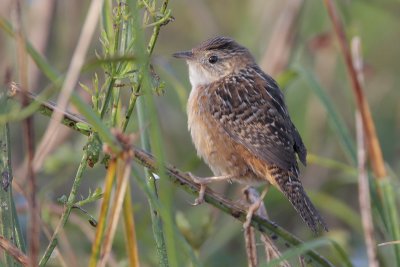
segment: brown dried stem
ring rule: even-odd
[[[264,233],[261,233],[261,240],[264,245],[266,256],[266,261],[267,263],[274,259],[277,259],[281,257],[281,254],[279,250],[275,245],[270,237]],[[251,187],[247,187],[244,191],[247,203],[251,205],[257,201],[260,197],[257,191]],[[248,252],[249,266],[257,266],[257,256],[255,248],[250,247],[252,244],[246,242],[246,249]],[[263,201],[260,206],[256,212],[256,214],[262,218],[268,219],[267,212]],[[290,265],[287,261],[283,261],[279,263],[279,267],[290,267]],[[249,265],[255,261],[256,265]],[[249,227],[249,229],[254,229],[253,227]],[[250,254],[250,252],[255,254],[256,255]],[[245,237],[246,239],[246,232]],[[255,237],[252,238],[255,239]],[[254,251],[251,250],[254,249]]]
[[[248,266],[250,267],[254,267],[258,266],[258,261],[256,243],[255,229],[252,227],[246,227],[244,230],[244,235],[246,250],[246,252],[248,260]],[[247,204],[251,205],[255,203],[259,197],[259,195],[255,189],[250,187],[249,187],[244,190],[245,199]],[[263,203],[262,203],[256,212],[257,212],[258,216],[261,210],[263,206],[264,207]]]
[[[25,175],[28,179],[28,189],[29,219],[28,233],[30,265],[35,266],[37,265],[40,243],[39,236],[40,232],[39,227],[39,212],[36,194],[36,178],[33,169],[34,147],[34,138],[33,117],[29,115],[23,122],[24,131],[23,132],[27,158],[27,170]],[[15,25],[19,74],[19,80],[23,91],[28,91],[28,71],[27,67],[28,63],[27,59],[26,42],[25,34],[24,34],[22,22],[22,12],[21,1],[15,1]],[[22,106],[25,107],[29,105],[29,100],[26,94],[22,94]]]
[[[103,197],[103,199],[99,216],[99,219],[96,231],[95,239],[92,245],[92,252],[89,264],[90,267],[96,267],[100,253],[102,241],[103,241],[104,230],[106,226],[106,222],[108,210],[109,205],[108,205],[111,195],[112,186],[115,179],[116,168],[117,163],[115,159],[112,159],[109,164],[105,181],[105,191]]]
[[[6,251],[16,259],[14,260],[16,260],[24,266],[29,266],[29,258],[19,249],[15,246],[8,240],[1,236],[0,237],[0,247]]]
[[[125,195],[123,206],[123,214],[125,230],[126,234],[125,233],[127,248],[127,253],[129,257],[129,266],[135,267],[139,267],[139,257],[136,238],[136,229],[135,225],[133,209],[132,205],[130,187],[128,183],[127,189]]]
[[[258,265],[256,242],[255,229],[252,227],[247,227],[244,231],[244,235],[246,251],[247,256],[248,260],[248,266],[251,267],[257,267]]]
[[[103,0],[93,0],[90,5],[87,17],[83,26],[79,40],[71,60],[69,68],[66,75],[64,83],[57,101],[57,106],[61,110],[56,112],[52,115],[52,119],[39,145],[35,158],[35,164],[41,166],[45,158],[48,154],[52,143],[57,139],[57,134],[59,130],[60,123],[63,117],[62,112],[66,110],[69,99],[78,80],[80,72],[84,62],[85,57],[89,47],[91,39],[94,33],[98,23],[97,23],[101,13],[101,9],[103,4]]]
[[[348,42],[345,33],[344,28],[338,16],[336,9],[331,0],[324,0],[325,4],[333,25],[334,30],[338,39],[346,65],[349,77],[351,81],[352,88],[356,101],[357,107],[360,112],[365,133],[367,145],[368,145],[368,153],[376,179],[381,179],[386,178],[387,174],[378,138],[377,137],[375,127],[365,95],[364,95],[362,86],[360,82],[357,78],[357,74],[352,59]]]
[[[260,232],[270,236],[274,236],[274,243],[284,245],[291,247],[301,245],[302,241],[273,222],[270,221],[257,215],[253,215],[251,222],[251,225]],[[230,215],[234,218],[242,222],[246,221],[246,212],[245,208],[237,204],[222,197],[211,190],[207,189],[205,195],[205,201],[222,211]],[[198,196],[199,192],[199,185],[193,182],[190,176],[167,164],[164,168],[167,178],[182,189],[194,195]],[[159,173],[159,165],[156,159],[150,154],[140,149],[132,147],[133,159],[141,165],[147,168],[154,173]],[[330,262],[313,250],[308,250],[304,256],[307,262],[315,265],[316,266],[333,266]],[[63,113],[65,119],[72,121],[77,117],[66,112]],[[82,131],[81,133],[89,135],[91,132]],[[97,229],[101,228],[101,219],[97,227]],[[86,128],[91,129],[91,127],[88,123]],[[108,171],[110,175],[110,171],[111,165],[109,165]],[[105,218],[101,214],[98,218]],[[96,238],[95,243],[101,241]],[[107,195],[103,195],[103,202],[106,196]],[[51,111],[51,106],[47,105],[47,106]],[[35,101],[34,97],[31,101]]]
[[[117,174],[117,186],[115,194],[113,203],[115,203],[111,209],[110,219],[103,244],[103,251],[101,255],[101,259],[98,265],[100,267],[104,267],[106,264],[110,254],[112,244],[117,226],[118,222],[121,212],[130,174],[131,168],[130,169],[129,159],[124,160],[120,159],[118,163]]]

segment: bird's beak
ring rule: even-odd
[[[193,58],[193,52],[191,51],[181,51],[183,52],[178,52],[173,54],[172,56],[176,58],[180,58],[189,60]]]

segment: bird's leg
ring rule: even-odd
[[[190,173],[188,173],[190,177],[195,183],[200,185],[199,195],[198,197],[193,204],[194,205],[198,205],[204,202],[204,196],[206,188],[206,185],[212,182],[217,181],[222,181],[232,179],[235,177],[231,175],[216,176],[208,177],[198,177]]]
[[[257,211],[262,203],[264,198],[268,191],[269,187],[267,185],[263,191],[262,190],[261,196],[258,197],[249,207],[248,212],[247,210],[246,220],[243,225],[244,229],[246,229],[250,226],[251,220],[253,216]]]

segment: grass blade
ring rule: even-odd
[[[12,189],[12,185],[11,187],[13,176],[11,166],[11,158],[10,141],[8,124],[2,124],[0,131],[0,171],[1,175],[0,202],[2,206],[0,210],[0,235],[5,239],[24,252],[26,252],[25,243],[22,236],[13,198]],[[17,262],[13,259],[15,258],[8,253],[8,250],[4,250],[4,258],[7,266],[18,266]]]
[[[311,89],[319,99],[326,110],[331,123],[332,123],[333,128],[337,134],[341,145],[344,151],[354,165],[356,164],[356,154],[355,145],[353,139],[349,133],[348,129],[338,113],[335,108],[331,100],[327,95],[314,76],[311,72],[301,67],[297,67],[297,69],[305,81],[309,84]]]

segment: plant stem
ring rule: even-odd
[[[162,25],[163,24],[157,24],[153,29],[153,33],[150,39],[147,49],[148,54],[151,55],[154,49],[156,42],[158,38],[160,29]],[[165,15],[166,15],[166,11],[168,4],[169,0],[165,0],[162,5],[159,11],[160,14]]]
[[[282,245],[296,246],[302,243],[302,241],[276,224],[268,220],[255,216],[252,217],[251,225],[261,232],[274,237],[274,241]],[[246,209],[218,195],[211,190],[207,190],[205,194],[205,201],[207,202],[216,208],[228,214],[238,220],[244,222],[246,218]],[[199,190],[199,186],[192,181],[188,175],[173,167],[165,166],[166,177],[168,180],[189,193],[198,197]],[[134,158],[134,160],[154,173],[158,173],[159,167],[156,161],[152,155],[138,148],[132,147]],[[310,259],[319,266],[331,266],[332,264],[323,257],[313,250],[307,251],[305,256]],[[70,119],[73,118],[68,112],[64,115]],[[152,207],[152,211],[155,211],[159,217],[156,207]]]
[[[131,171],[130,164],[130,158],[124,153],[119,155],[117,162],[116,183],[116,188],[113,200],[112,201],[113,205],[111,209],[108,222],[108,226],[102,244],[103,250],[100,257],[101,259],[97,267],[105,267],[107,261],[109,257],[116,230],[123,206],[125,195]]]
[[[11,161],[10,140],[8,124],[2,124],[0,130],[0,170],[1,176],[0,201],[1,205],[0,212],[0,235],[25,253],[26,251],[25,244],[22,235],[13,199],[12,186],[11,186],[13,177],[11,165]],[[16,266],[17,263],[8,251],[4,249],[4,258],[7,266]]]
[[[374,173],[377,179],[384,179],[387,175],[381,149],[368,103],[365,97],[361,83],[358,79],[351,55],[350,48],[348,43],[343,25],[338,16],[337,11],[332,2],[332,0],[324,0],[325,4],[335,32],[339,42],[346,65],[348,73],[351,83],[357,106],[360,112],[363,123],[366,139],[368,146],[369,155]]]
[[[273,222],[255,215],[251,219],[251,225],[256,229],[262,233],[265,233],[272,237],[276,243],[290,247],[297,246],[303,243],[302,241]],[[243,223],[246,219],[246,208],[233,203],[227,200],[210,190],[207,190],[205,196],[205,201],[222,211],[230,215]],[[194,195],[198,195],[199,189],[199,185],[194,183],[190,178],[188,174],[183,173],[175,168],[170,166],[165,166],[166,176],[170,178],[170,181],[177,185],[186,191]],[[134,148],[134,158],[139,164],[148,168],[152,172],[159,173],[159,167],[154,157],[146,152],[136,148]],[[318,266],[332,266],[332,264],[316,252],[312,250],[308,250],[304,256],[309,262]]]
[[[112,159],[109,164],[105,181],[105,186],[102,204],[99,216],[99,219],[96,232],[95,240],[93,244],[92,249],[91,257],[89,263],[89,267],[95,267],[99,257],[101,248],[102,241],[104,237],[104,231],[105,231],[107,215],[109,206],[109,202],[113,185],[115,179],[116,165],[116,160]]]
[[[149,205],[151,212],[152,225],[154,238],[155,238],[156,245],[159,261],[159,266],[165,267],[169,266],[168,259],[168,255],[165,240],[162,222],[161,218],[158,211],[154,206],[152,202],[148,198]],[[147,185],[158,201],[157,185],[153,175],[151,175],[149,171],[146,167],[144,168],[145,176],[148,180]],[[144,112],[145,110],[142,102],[140,98],[137,103],[137,107],[139,127],[142,129],[146,129],[145,123],[146,121]],[[150,143],[148,139],[148,134],[144,133],[141,139],[141,145],[146,151],[150,151]]]
[[[65,225],[68,219],[76,198],[78,189],[80,185],[83,173],[86,168],[87,164],[87,154],[86,150],[85,150],[78,168],[71,190],[63,213],[54,232],[44,253],[38,265],[41,267],[45,266],[51,255],[56,245],[59,232]]]
[[[133,210],[131,196],[131,192],[129,182],[127,188],[125,195],[123,206],[123,214],[125,230],[126,234],[125,234],[127,246],[126,247],[129,258],[129,266],[135,267],[139,267],[139,257],[137,244],[136,237],[135,223]]]

